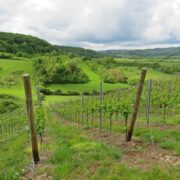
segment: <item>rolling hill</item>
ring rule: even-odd
[[[159,48],[151,49],[135,50],[112,50],[100,51],[100,53],[104,53],[103,54],[119,58],[132,58],[130,57],[137,58],[141,58],[139,57],[146,58],[153,58],[162,57],[167,58],[172,57],[176,57],[180,56],[180,47],[172,47],[170,48]]]
[[[97,58],[107,56],[103,54],[89,49],[86,49],[78,47],[73,47],[63,46],[53,45],[48,42],[44,40],[30,35],[18,34],[14,33],[0,32],[0,52],[2,53],[6,53],[15,54],[16,56],[23,57],[30,57],[39,54],[43,55],[48,53],[55,54],[68,54],[72,56],[81,57],[85,59]],[[4,57],[5,56],[1,57],[4,58]]]

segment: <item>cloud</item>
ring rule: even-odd
[[[0,31],[4,31],[29,34],[43,38],[55,44],[66,45],[71,45],[87,47],[96,49],[119,48],[134,48],[138,47],[176,45],[180,42],[180,23],[178,22],[180,18],[180,0],[120,0],[75,0],[77,1],[68,0],[0,0]]]

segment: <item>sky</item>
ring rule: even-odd
[[[180,46],[180,0],[0,0],[0,31],[28,34],[42,38],[53,44],[73,46],[78,46],[97,50],[116,49],[141,49],[146,48]]]

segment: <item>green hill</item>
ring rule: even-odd
[[[180,47],[172,47],[170,48],[159,48],[151,49],[135,50],[113,50],[99,51],[102,53],[106,55],[109,55],[115,57],[129,58],[131,57],[136,58],[134,57],[150,58],[165,57],[163,58],[176,57],[180,56]]]
[[[73,56],[80,57],[78,56],[83,57],[84,60],[94,58],[100,58],[105,56],[107,56],[103,54],[93,50],[89,49],[85,49],[80,47],[76,47],[62,46],[56,46],[60,51],[61,52],[67,54],[72,54]]]
[[[29,55],[30,56],[36,54],[49,53],[54,51],[58,51],[57,48],[46,41],[30,35],[16,34],[12,33],[0,32],[0,52],[16,54],[17,56],[21,56],[25,57]]]
[[[97,58],[104,57],[105,55],[101,53],[94,51],[95,50],[86,49],[78,47],[73,47],[63,46],[53,45],[48,42],[44,40],[30,35],[18,34],[14,33],[0,32],[0,58],[6,58],[7,55],[9,58],[9,54],[15,54],[16,56],[23,57],[30,57],[34,55],[39,54],[43,55],[49,53],[57,55],[60,54],[67,54],[71,56],[72,57],[81,57],[85,60],[93,58]],[[1,54],[3,53],[10,53],[8,54]]]

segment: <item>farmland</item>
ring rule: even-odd
[[[0,179],[42,179],[46,178],[53,179],[120,179],[169,179],[180,179],[180,98],[179,94],[180,90],[180,78],[179,74],[180,58],[174,57],[169,59],[160,57],[142,58],[135,58],[131,57],[121,58],[105,57],[97,52],[81,49],[77,49],[53,46],[42,41],[36,39],[39,45],[46,47],[46,52],[37,48],[29,53],[27,49],[19,43],[19,53],[17,48],[12,54],[2,52],[0,60],[0,158]],[[29,74],[31,79],[33,107],[34,111],[35,131],[38,138],[38,144],[40,157],[40,161],[36,166],[32,162],[30,139],[31,128],[29,128],[25,104],[30,108],[30,101],[25,101],[25,95],[22,74]],[[131,123],[137,91],[142,69],[142,67],[146,67],[147,72],[143,88],[135,126],[132,141],[126,143],[127,135]],[[31,37],[27,38],[32,44],[32,48],[35,40]],[[20,36],[23,41],[24,36]],[[61,52],[57,49],[60,48]]]

